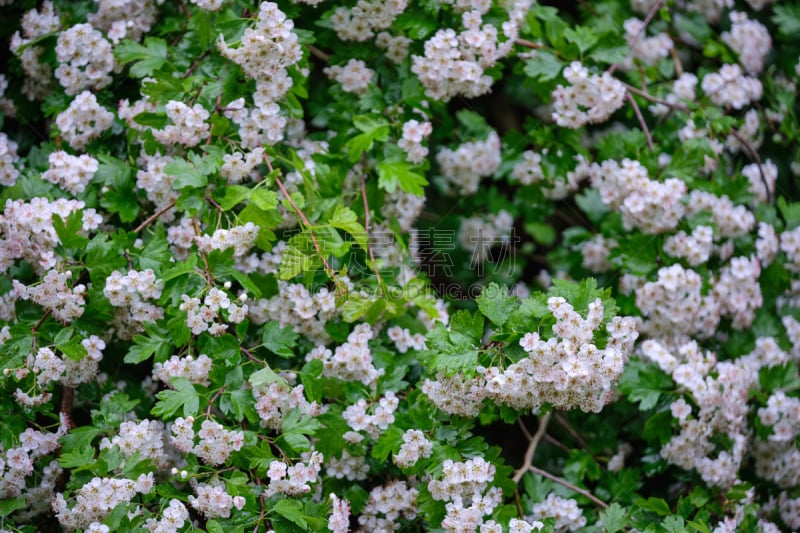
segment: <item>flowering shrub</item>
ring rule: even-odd
[[[796,203],[800,157],[796,96],[800,64],[800,4],[765,0],[600,0],[555,8],[527,0],[300,0],[273,2],[234,0],[0,0],[9,52],[0,86],[0,360],[0,531],[223,531],[678,532],[774,532],[800,529],[800,203]]]

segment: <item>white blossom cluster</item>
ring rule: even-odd
[[[749,19],[746,13],[733,11],[730,14],[731,28],[729,32],[723,32],[721,38],[729,47],[739,54],[739,59],[747,72],[757,74],[763,70],[764,62],[772,46],[770,34],[766,27],[758,21]]]
[[[164,156],[157,154],[152,156],[142,153],[137,160],[138,169],[136,176],[136,186],[145,191],[148,199],[155,204],[155,208],[161,208],[176,200],[179,196],[179,191],[173,188],[176,177],[166,173],[165,166],[174,161],[172,157]],[[170,222],[175,216],[173,210],[168,210],[159,218],[164,222]]]
[[[58,493],[53,503],[53,509],[61,526],[69,530],[87,528],[93,522],[102,522],[118,504],[130,502],[138,494],[148,494],[154,485],[153,473],[139,475],[136,481],[122,478],[103,478],[95,477],[80,488],[77,492],[74,505],[70,508],[62,493]]]
[[[689,235],[682,230],[668,237],[664,243],[663,250],[672,257],[685,259],[689,265],[695,267],[703,264],[709,260],[714,249],[714,241],[713,243],[714,232],[712,227],[703,225],[697,225]]]
[[[203,300],[186,295],[182,295],[182,303],[179,308],[187,313],[186,324],[195,336],[206,331],[215,336],[223,335],[228,327],[222,316],[222,310],[226,312],[228,321],[235,324],[241,323],[246,318],[249,307],[244,302],[248,298],[245,292],[236,300],[242,305],[233,302],[225,291],[213,287],[208,290]]]
[[[220,174],[227,179],[230,184],[237,184],[243,181],[247,178],[254,179],[258,178],[259,174],[257,168],[263,161],[264,151],[263,147],[258,147],[245,153],[237,151],[223,155],[223,163],[220,169]]]
[[[343,91],[358,94],[364,94],[376,73],[371,69],[367,68],[364,61],[350,58],[344,66],[334,65],[325,68],[324,72],[328,77],[337,82],[342,86]]]
[[[5,133],[0,132],[0,185],[9,187],[14,185],[19,175],[19,169],[15,166],[20,159],[17,153],[18,145],[15,141],[11,140]]]
[[[493,464],[479,456],[464,462],[455,462],[449,459],[445,460],[442,465],[441,478],[429,481],[427,486],[433,499],[447,502],[446,507],[447,513],[441,524],[442,529],[456,531],[476,531],[483,522],[483,517],[492,513],[502,500],[502,490],[498,487],[488,487],[494,478],[496,470]]]
[[[384,31],[377,34],[375,41],[376,46],[382,49],[386,50],[386,57],[396,64],[401,64],[408,56],[410,47],[412,40],[402,35],[393,36],[389,33]]]
[[[690,217],[701,212],[710,212],[715,229],[716,235],[722,238],[735,238],[749,233],[755,226],[755,216],[746,206],[734,204],[726,195],[720,197],[708,192],[699,190],[693,190],[689,193],[686,205],[686,216]],[[724,258],[725,254],[718,254]]]
[[[344,420],[352,430],[345,433],[344,439],[349,442],[360,442],[365,437],[359,432],[365,432],[371,439],[376,439],[395,421],[394,413],[400,403],[394,392],[388,391],[384,396],[380,398],[377,405],[372,409],[373,413],[368,413],[370,406],[363,397],[345,409],[342,415]]]
[[[272,144],[283,139],[283,130],[286,124],[286,119],[278,115],[280,110],[276,103],[285,96],[293,84],[287,69],[302,59],[302,50],[299,44],[297,35],[293,32],[293,21],[280,11],[277,4],[272,2],[261,2],[255,28],[247,28],[241,38],[238,48],[231,48],[221,36],[217,46],[221,54],[240,66],[249,78],[256,80],[256,90],[253,97],[256,108],[246,109],[244,99],[240,99],[227,105],[225,115],[240,125],[240,135],[245,147],[253,149],[265,143]]]
[[[82,284],[77,284],[71,287],[67,283],[72,277],[72,271],[61,272],[54,270],[49,270],[38,285],[32,285],[27,287],[16,280],[13,280],[14,293],[17,298],[23,300],[30,300],[51,311],[55,319],[65,324],[81,317],[84,313],[86,286]]]
[[[318,359],[322,361],[324,366],[323,374],[328,377],[332,377],[347,381],[358,381],[368,386],[374,387],[379,377],[385,373],[383,369],[377,370],[373,364],[371,352],[368,342],[373,336],[373,332],[369,324],[361,323],[356,326],[348,336],[347,342],[336,347],[333,352],[323,345],[319,345],[306,356],[306,360]]]
[[[56,124],[64,140],[74,149],[79,150],[84,148],[91,141],[97,138],[105,131],[111,127],[114,115],[98,103],[95,95],[88,91],[83,91],[75,97],[66,110],[59,114],[56,118]]]
[[[37,39],[51,33],[58,31],[61,25],[59,16],[50,0],[46,0],[38,9],[34,8],[24,14],[21,21],[22,33],[16,31],[10,40],[10,51],[19,58],[25,75],[23,87],[23,92],[30,100],[41,99],[49,94],[52,83],[52,70],[50,66],[41,56],[45,51],[44,47],[30,44]]]
[[[241,496],[232,497],[227,491],[224,484],[220,483],[212,484],[201,483],[196,485],[194,489],[196,496],[190,495],[188,499],[191,506],[208,518],[229,518],[234,507],[238,510],[243,509],[245,502],[245,498]]]
[[[210,131],[210,125],[206,122],[211,115],[201,104],[195,104],[191,107],[179,101],[169,101],[165,106],[166,116],[173,123],[160,130],[152,129],[153,137],[163,145],[178,144],[190,147],[194,146],[207,139]]]
[[[788,396],[784,391],[778,390],[768,398],[766,406],[758,409],[757,414],[763,426],[772,428],[772,434],[767,438],[771,441],[782,442],[790,442],[794,441],[800,431],[800,399]]]
[[[340,458],[330,457],[326,464],[326,474],[338,479],[346,479],[354,481],[367,479],[370,470],[370,466],[365,457],[351,455],[347,450],[343,450]]]
[[[22,259],[30,263],[37,272],[41,273],[56,266],[54,249],[60,242],[52,223],[53,215],[57,214],[64,221],[72,213],[78,210],[83,210],[83,231],[87,232],[96,229],[103,220],[94,209],[84,209],[85,205],[82,201],[61,199],[51,201],[45,198],[34,198],[27,202],[20,200],[7,200],[0,218],[0,232],[3,237],[0,241],[0,272],[6,272],[16,259]]]
[[[402,127],[402,137],[398,142],[398,146],[406,152],[406,156],[409,162],[417,164],[423,162],[428,154],[428,149],[422,143],[432,132],[432,125],[429,121],[421,122],[413,119],[404,123]]]
[[[167,465],[167,455],[164,449],[164,443],[163,439],[165,430],[164,424],[157,420],[143,420],[139,422],[131,421],[122,422],[119,427],[118,433],[110,439],[104,437],[100,444],[100,450],[116,446],[126,458],[138,453],[141,458],[150,458],[156,466],[163,467]]]
[[[466,378],[459,375],[447,376],[440,371],[434,380],[426,379],[421,386],[422,391],[437,408],[450,414],[468,417],[475,417],[479,415],[483,400],[487,397],[486,381],[482,375],[471,378]]]
[[[218,229],[214,231],[212,235],[202,235],[195,238],[198,249],[202,252],[208,253],[214,250],[225,250],[233,248],[235,257],[243,257],[254,245],[259,233],[259,227],[251,222],[247,222],[244,226],[235,226],[229,229]]]
[[[761,122],[758,110],[754,109],[750,109],[745,114],[741,125],[737,130],[740,136],[744,138],[755,150],[762,146],[764,136],[761,130]],[[733,135],[730,135],[726,140],[725,145],[731,153],[747,151],[746,145]]]
[[[402,328],[398,326],[392,326],[387,331],[387,335],[394,344],[399,353],[405,353],[410,349],[418,351],[427,349],[426,348],[424,335],[419,333],[411,334],[410,330],[406,328]]]
[[[623,105],[626,94],[626,87],[607,72],[599,76],[595,74],[590,74],[588,69],[578,62],[574,62],[564,68],[563,76],[570,85],[566,86],[559,85],[552,93],[553,118],[559,126],[576,129],[588,123],[598,123],[606,121],[613,113]]]
[[[518,409],[534,409],[546,402],[558,408],[579,408],[587,412],[599,412],[610,398],[612,384],[618,379],[638,337],[636,322],[632,317],[615,317],[604,326],[609,337],[604,348],[599,348],[594,342],[595,331],[599,330],[603,324],[603,305],[599,299],[589,304],[589,310],[585,319],[562,297],[549,297],[547,305],[557,321],[552,327],[553,337],[546,341],[540,338],[538,333],[527,333],[519,342],[529,356],[503,369],[494,366],[484,370],[488,397],[499,403],[504,403]]]
[[[755,312],[764,304],[759,279],[761,267],[756,257],[746,257],[742,256],[732,258],[729,263],[720,270],[719,278],[714,285],[713,293],[719,304],[719,311],[721,315],[731,317],[732,327],[739,329],[750,328],[755,317]]]
[[[141,40],[142,36],[150,30],[157,13],[157,5],[163,4],[164,0],[96,0],[97,11],[87,15],[87,20],[94,28],[105,31],[114,44],[125,38],[137,41]]]
[[[325,324],[338,314],[334,293],[323,287],[313,294],[301,283],[292,284],[279,280],[278,285],[278,294],[268,300],[263,298],[251,303],[248,316],[254,324],[262,324],[268,321],[277,321],[281,327],[291,326],[296,332],[307,337],[313,342],[323,345],[331,340],[325,329]],[[324,358],[326,347],[317,345],[315,358]]]
[[[175,533],[181,529],[186,522],[190,519],[188,510],[179,500],[172,498],[169,502],[168,506],[162,511],[161,519],[148,518],[143,527],[151,533]]]
[[[568,172],[565,177],[547,175],[542,165],[543,159],[549,153],[546,148],[540,153],[527,149],[522,153],[522,157],[514,166],[511,173],[512,179],[523,185],[531,185],[538,184],[540,190],[545,198],[556,200],[561,200],[577,190],[584,178],[589,177],[591,167],[582,155],[576,156],[577,165],[575,169]]]
[[[425,203],[425,196],[418,196],[414,194],[405,192],[398,188],[396,190],[385,195],[384,202],[381,208],[381,214],[387,220],[396,219],[399,226],[405,232],[409,232],[423,210]]]
[[[761,82],[756,78],[745,75],[739,65],[726,64],[722,66],[718,72],[713,72],[704,76],[701,85],[702,90],[714,104],[726,107],[731,107],[738,110],[743,108],[752,102],[761,100],[763,89]]]
[[[208,386],[210,383],[208,376],[213,364],[213,360],[205,354],[201,354],[196,358],[190,355],[183,357],[174,355],[168,360],[164,362],[155,362],[153,370],[153,378],[166,384],[169,385],[172,378],[177,377],[185,378],[193,383]]]
[[[591,173],[592,186],[599,191],[603,203],[619,210],[626,229],[636,228],[645,233],[655,234],[665,232],[676,228],[685,212],[682,201],[687,191],[686,182],[673,177],[661,182],[649,179],[647,169],[638,161],[624,159],[621,163],[614,160],[606,160],[601,164],[593,163]]]
[[[98,162],[95,158],[85,154],[78,156],[74,156],[70,155],[64,151],[59,150],[51,153],[48,159],[50,165],[47,171],[43,172],[41,178],[55,184],[74,195],[83,192],[96,173],[99,166]]]
[[[563,533],[567,531],[576,531],[584,527],[587,521],[583,515],[580,508],[575,500],[563,498],[551,493],[544,500],[533,505],[532,510],[532,515],[535,519],[539,520],[547,518],[555,518],[554,532],[558,533]]]
[[[458,240],[461,247],[471,253],[471,262],[473,266],[484,262],[488,259],[494,259],[492,249],[499,246],[501,250],[497,255],[502,259],[504,253],[508,253],[507,248],[510,244],[513,233],[514,223],[513,216],[507,211],[501,209],[498,213],[485,216],[462,217],[458,235]]]
[[[311,484],[316,482],[322,466],[323,456],[319,451],[313,451],[309,454],[304,454],[303,462],[299,462],[292,466],[282,461],[274,460],[270,463],[267,475],[269,479],[269,484],[265,491],[267,497],[277,494],[282,494],[293,496],[305,494],[311,491]]]
[[[223,4],[223,0],[189,0],[194,4],[198,6],[201,9],[208,11],[217,11],[221,9]]]
[[[403,443],[400,448],[397,454],[393,457],[395,464],[402,467],[408,467],[412,466],[421,458],[427,458],[431,456],[433,449],[433,443],[425,437],[424,433],[415,429],[409,429],[402,436]]]
[[[676,104],[682,102],[691,102],[695,100],[696,96],[696,88],[698,81],[696,74],[685,72],[677,77],[673,83],[671,92],[666,96],[665,101],[671,104]],[[669,112],[670,108],[666,105],[660,103],[656,103],[649,106],[651,112],[659,116],[664,116]]]
[[[332,511],[327,524],[329,530],[333,533],[348,533],[349,529],[350,505],[348,500],[338,498],[333,492],[330,495]]]
[[[754,195],[756,201],[766,203],[769,197],[773,196],[778,175],[778,170],[775,164],[768,159],[760,165],[756,163],[745,165],[742,169],[742,174],[747,177],[750,183],[749,191]]]
[[[171,435],[170,440],[171,444],[180,451],[186,453],[191,453],[202,459],[204,463],[214,466],[224,464],[232,453],[241,449],[244,443],[244,432],[227,430],[221,424],[209,419],[204,420],[201,425],[201,429],[196,433],[200,440],[195,444],[194,417],[178,417],[170,428]]]
[[[75,25],[59,34],[55,51],[59,65],[55,72],[56,77],[68,95],[75,95],[87,89],[97,90],[106,87],[112,80],[110,74],[114,67],[114,59],[111,43],[104,38],[101,32],[97,30],[87,23]]]
[[[652,37],[646,37],[645,30],[644,21],[636,18],[626,19],[623,25],[626,40],[631,48],[631,54],[622,65],[626,68],[633,68],[633,58],[640,60],[644,65],[651,66],[656,64],[661,59],[669,56],[670,52],[674,47],[674,43],[668,34],[662,32]]]
[[[265,386],[253,387],[253,395],[256,402],[254,407],[263,425],[274,430],[280,430],[284,418],[292,409],[297,409],[302,415],[317,416],[323,412],[323,406],[315,402],[309,402],[304,395],[304,385],[297,385],[291,388],[287,383],[275,382]]]
[[[24,497],[31,507],[30,511],[33,516],[45,508],[49,507],[49,500],[53,497],[57,480],[62,470],[54,460],[43,468],[43,478],[38,487],[26,489],[26,478],[34,473],[34,459],[54,453],[60,446],[59,439],[68,432],[68,427],[66,421],[62,415],[60,419],[60,424],[55,432],[38,431],[31,428],[25,429],[19,436],[19,445],[5,450],[0,449],[0,496],[4,499],[19,497]],[[37,501],[36,497],[45,497],[44,501]]]
[[[618,243],[613,239],[608,239],[598,233],[590,239],[583,242],[581,246],[582,264],[584,267],[593,272],[604,272],[609,270],[613,267],[610,261],[610,251],[617,247]]]
[[[369,497],[358,518],[359,528],[358,533],[369,533],[379,531],[396,531],[399,525],[398,521],[402,518],[410,520],[415,518],[417,514],[417,505],[418,489],[408,486],[404,480],[395,480],[373,488],[370,492]]]
[[[163,287],[163,281],[157,279],[152,269],[147,269],[143,271],[130,270],[125,274],[118,270],[113,271],[106,279],[103,293],[117,310],[119,324],[126,331],[137,332],[143,330],[144,324],[160,319],[164,316],[164,310],[159,306],[146,300],[156,300],[160,298]]]
[[[337,7],[330,19],[330,23],[340,39],[347,41],[365,41],[373,37],[377,31],[384,30],[390,27],[392,23],[407,7],[407,0],[359,0],[353,8]]]
[[[467,11],[462,14],[462,23],[465,29],[460,34],[451,28],[438,30],[431,39],[425,42],[424,55],[413,55],[411,71],[417,76],[424,87],[427,96],[438,100],[447,101],[458,95],[473,98],[485,94],[490,90],[493,80],[485,71],[495,65],[497,61],[508,54],[517,36],[519,23],[527,11],[528,2],[521,0],[513,4],[509,12],[510,20],[502,24],[502,32],[506,40],[500,43],[498,30],[494,25],[483,22],[482,13],[476,10]]]
[[[444,177],[448,184],[454,188],[458,194],[465,195],[476,194],[481,178],[492,175],[498,168],[501,162],[501,144],[500,139],[496,132],[492,131],[484,141],[475,141],[462,144],[455,150],[444,148],[440,150],[436,157],[437,162]]]

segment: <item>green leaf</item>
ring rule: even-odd
[[[306,520],[301,502],[297,500],[288,498],[284,498],[277,501],[273,507],[272,511],[293,523],[301,528],[305,531],[308,530],[308,523]]]
[[[545,81],[552,80],[559,76],[565,64],[553,54],[547,51],[537,50],[534,58],[526,61],[524,69],[525,74],[530,77],[539,81]]]
[[[346,231],[362,249],[367,250],[368,248],[367,235],[364,227],[358,222],[356,213],[347,207],[342,205],[338,205],[329,223],[332,227]]]
[[[403,443],[403,438],[404,431],[394,425],[382,432],[372,449],[371,454],[373,458],[382,463],[386,462],[390,455],[398,452]]]
[[[12,498],[0,500],[0,517],[6,517],[15,511],[21,509],[27,508],[28,504],[24,498]]]
[[[262,385],[267,385],[273,383],[279,383],[286,384],[286,380],[278,375],[268,366],[268,365],[250,375],[249,381],[253,387],[258,387]]]
[[[519,302],[517,298],[512,296],[508,296],[508,287],[504,285],[499,285],[495,283],[491,283],[482,290],[476,301],[480,310],[491,322],[497,326],[502,326],[519,306]]]
[[[62,446],[62,453],[69,452],[82,449],[90,446],[93,439],[102,433],[100,429],[90,426],[82,426],[71,430],[61,438]]]
[[[793,360],[782,365],[763,367],[759,370],[759,384],[763,390],[771,393],[780,390],[785,392],[789,392],[800,389],[800,376],[797,365]]]
[[[94,463],[94,449],[91,447],[82,447],[66,453],[63,453],[59,456],[58,461],[59,465],[63,468],[76,468],[85,467],[93,463]]]
[[[250,201],[260,209],[267,211],[277,209],[278,203],[277,195],[275,191],[268,190],[261,188],[259,188],[252,191]]]
[[[83,218],[81,210],[75,210],[67,216],[66,221],[57,214],[52,214],[52,223],[61,243],[67,248],[76,248],[81,249],[85,247],[89,241],[88,238],[80,234],[83,227]]]
[[[124,64],[134,62],[130,68],[131,75],[138,78],[142,78],[151,75],[165,64],[168,56],[167,47],[167,43],[162,39],[154,37],[146,37],[143,45],[130,40],[125,40],[120,43],[114,48],[114,52],[117,58]]]
[[[800,5],[791,3],[782,3],[774,6],[773,11],[772,22],[777,25],[780,36],[785,38],[794,39],[800,34]]]
[[[424,188],[428,183],[427,179],[421,174],[411,170],[411,165],[405,162],[393,162],[385,161],[378,164],[379,187],[390,193],[394,192],[398,186],[404,191],[417,196],[424,196]]]
[[[264,347],[277,355],[286,358],[290,358],[294,356],[293,348],[297,345],[297,341],[299,334],[295,332],[291,326],[282,327],[276,322],[269,322],[264,325],[262,332],[262,340]]]
[[[134,122],[138,124],[160,130],[166,127],[169,122],[169,120],[166,113],[146,113],[140,113],[133,118]]]
[[[240,185],[230,185],[225,188],[223,197],[217,201],[221,208],[226,211],[231,209],[238,204],[248,199],[251,195],[251,189]]]
[[[476,343],[480,342],[483,336],[484,330],[484,317],[479,313],[471,313],[466,310],[458,310],[450,317],[450,326],[451,330],[462,334],[468,337]]]
[[[205,187],[208,183],[207,176],[202,172],[193,164],[185,160],[180,159],[176,159],[166,165],[164,169],[164,173],[177,177],[172,186],[178,190],[188,187],[193,187],[198,188]]]
[[[654,407],[660,399],[661,395],[670,391],[674,385],[670,376],[653,364],[649,364],[639,360],[628,362],[619,383],[620,389],[631,401],[638,402],[640,410],[645,411]]]
[[[626,511],[616,502],[612,502],[607,508],[600,512],[600,518],[606,533],[617,533],[618,531],[622,531],[626,523]]]
[[[169,417],[182,407],[184,417],[192,416],[196,415],[199,409],[199,397],[193,385],[188,379],[181,377],[173,377],[170,382],[176,390],[163,390],[155,395],[159,400],[152,409],[151,414],[164,418]]]
[[[654,512],[661,516],[666,516],[671,514],[670,508],[666,501],[659,498],[651,497],[646,500],[640,498],[635,501],[635,505],[642,509]]]
[[[151,356],[162,345],[163,339],[148,337],[141,335],[135,335],[133,340],[135,344],[130,348],[124,358],[124,363],[137,364],[143,362]]]
[[[576,26],[571,28],[567,28],[564,32],[564,36],[566,40],[576,45],[579,49],[582,56],[598,42],[598,37],[591,28],[584,26]]]
[[[630,56],[630,48],[626,45],[619,45],[621,46],[599,47],[590,53],[589,57],[594,60],[601,63],[612,64],[620,63]]]

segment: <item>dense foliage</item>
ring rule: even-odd
[[[582,0],[554,8],[531,0],[280,0],[0,0],[0,32],[9,46],[0,83],[0,346],[0,531],[439,531],[492,533],[541,531],[768,532],[800,530],[800,203],[795,203],[800,162],[796,95],[800,64],[800,3],[763,0]]]

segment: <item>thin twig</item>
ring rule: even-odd
[[[264,361],[260,360],[253,355],[251,351],[241,346],[240,347],[241,351],[252,361],[253,361],[262,365],[266,365]]]
[[[370,244],[370,210],[366,193],[366,151],[362,158],[361,191],[365,212],[365,231],[367,242],[367,249],[378,283],[378,287],[382,294],[384,293],[382,279],[376,262],[374,256],[373,250]]]
[[[285,197],[289,202],[308,230],[311,239],[317,253],[320,257],[325,268],[326,272],[331,279],[335,279],[335,274],[326,259],[312,230],[312,225],[310,222],[291,197],[277,174],[274,178]],[[271,174],[274,171],[267,153],[265,150],[264,159]]]
[[[517,44],[528,48],[535,49],[539,49],[546,48],[545,46],[525,39],[519,39],[519,38],[515,40],[515,44]]]
[[[198,57],[182,76],[182,79],[189,77],[192,73],[199,65],[209,54],[211,50],[208,49],[204,52]]]
[[[549,443],[557,447],[563,451],[567,453],[571,452],[570,448],[551,435],[547,433],[544,438]]]
[[[330,61],[330,56],[315,46],[313,45],[308,45],[310,53],[319,59],[326,63]]]
[[[206,418],[210,418],[211,414],[211,411],[214,403],[219,397],[226,389],[226,385],[223,385],[214,395],[209,402],[209,404],[205,412]]]
[[[50,315],[52,310],[51,308],[47,308],[42,316],[36,323],[32,328],[31,333],[33,336],[37,332],[38,328],[42,325],[46,318]]]
[[[198,249],[198,251],[203,261],[204,265],[204,273],[206,280],[207,284],[207,288],[211,288],[213,285],[213,279],[211,273],[210,266],[206,254],[202,250]],[[192,220],[196,236],[198,237],[202,235],[201,234],[199,224],[196,218]]]
[[[762,162],[760,157],[748,140],[743,137],[735,128],[731,128],[730,133],[746,148],[752,159],[756,162],[762,183],[765,188],[768,204],[772,204],[772,192],[768,184],[763,168]]]
[[[585,441],[561,414],[555,416],[556,421],[567,431],[570,435],[584,450],[589,451],[590,449],[588,445]]]
[[[145,220],[138,226],[134,229],[134,233],[138,233],[145,228],[155,220],[166,212],[173,208],[176,204],[176,200],[173,200],[158,210],[153,214]]]
[[[533,473],[540,475],[574,491],[586,497],[598,506],[602,508],[607,508],[609,504],[607,504],[586,490],[578,487],[570,483],[564,479],[554,475],[546,471],[532,465],[528,465],[528,470]]]
[[[515,484],[518,484],[521,479],[528,469],[532,467],[532,461],[536,450],[541,440],[544,436],[546,432],[548,424],[552,415],[552,410],[544,415],[539,420],[539,425],[536,432],[531,438],[523,459],[523,464],[520,468],[516,470],[512,478]]]
[[[64,417],[66,425],[66,429],[71,429],[72,425],[71,417],[74,400],[74,388],[69,386],[64,386],[62,390],[62,394],[60,412]]]
[[[675,65],[676,75],[679,77],[683,75],[683,70],[682,63],[674,46],[669,48],[669,52],[673,60]]]
[[[637,33],[629,43],[629,44],[632,49],[637,42],[645,32],[647,27],[660,8],[664,6],[665,0],[659,0],[650,7],[641,27]],[[616,63],[611,65],[607,71],[609,74],[613,74],[620,64]]]
[[[626,96],[632,106],[646,137],[647,143],[650,150],[653,151],[654,147],[651,134],[637,103],[630,92],[626,92]]]
[[[670,102],[652,95],[647,92],[629,84],[622,82],[629,92],[642,97],[651,102],[663,105],[672,109],[686,113],[690,113],[690,109],[682,104]]]

